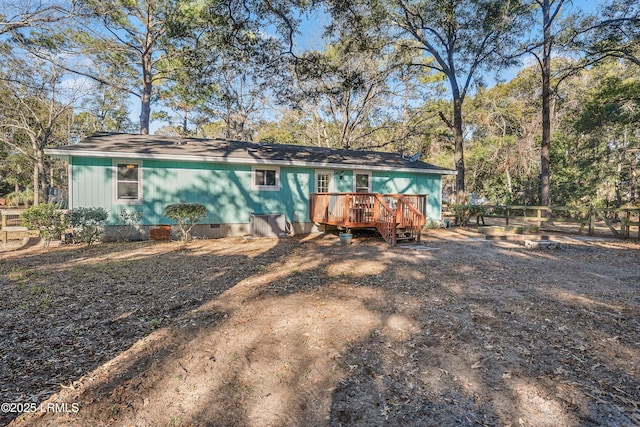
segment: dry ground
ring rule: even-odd
[[[356,235],[352,247],[341,247],[335,235],[314,235],[304,238],[273,240],[227,239],[189,242],[105,244],[89,247],[32,248],[0,252],[0,343],[1,347],[0,402],[46,402],[36,414],[0,413],[0,425],[70,425],[353,426],[397,425],[432,426],[486,425],[509,426],[627,426],[640,425],[640,243],[552,235],[563,244],[558,250],[527,250],[518,242],[481,240],[470,231],[459,229],[430,231],[424,243],[430,250],[391,248],[373,236]]]

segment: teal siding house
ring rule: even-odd
[[[441,215],[441,177],[453,171],[390,153],[357,151],[290,145],[143,135],[100,133],[89,137],[76,144],[44,150],[46,154],[67,160],[69,167],[69,207],[102,207],[110,212],[110,225],[118,227],[120,211],[134,209],[142,212],[142,227],[147,230],[153,226],[174,224],[162,214],[168,204],[183,202],[204,204],[209,214],[194,231],[195,235],[214,237],[247,234],[260,228],[255,219],[274,221],[271,228],[285,228],[287,233],[309,233],[318,226],[312,211],[313,194],[363,193],[370,194],[427,195],[426,204],[420,208],[426,220],[439,220]]]

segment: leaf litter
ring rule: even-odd
[[[288,239],[227,239],[189,242],[100,244],[93,247],[32,248],[0,253],[0,283],[2,287],[0,396],[4,402],[79,404],[79,412],[56,410],[31,414],[2,413],[0,422],[21,425],[427,425],[637,425],[640,421],[640,272],[637,267],[640,245],[636,242],[568,239],[558,251],[533,251],[509,242],[489,242],[439,229],[424,236],[433,252],[393,249],[371,235],[356,236],[352,247],[342,247],[334,235],[318,235]]]

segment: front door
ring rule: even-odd
[[[334,191],[333,184],[333,179],[334,171],[330,170],[315,170],[315,193],[330,193]],[[336,210],[338,205],[337,202],[339,197],[337,194],[329,196],[328,205],[328,212],[330,217],[340,214]]]

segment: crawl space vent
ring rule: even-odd
[[[285,216],[279,213],[269,214],[260,214],[252,213],[250,216],[250,228],[251,236],[256,237],[280,237],[286,235],[286,223]]]

